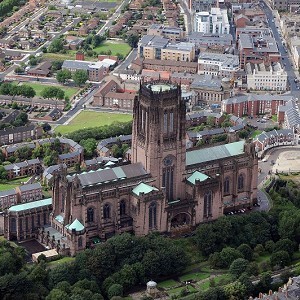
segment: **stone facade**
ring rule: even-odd
[[[257,200],[257,160],[253,145],[244,141],[186,152],[186,110],[179,86],[166,82],[141,83],[139,95],[134,102],[134,123],[133,127],[131,164],[109,168],[68,176],[64,170],[54,173],[53,182],[53,211],[50,216],[51,226],[65,240],[64,245],[71,255],[93,244],[93,239],[105,239],[123,232],[132,232],[140,236],[153,231],[166,232],[175,235],[180,234],[201,223],[211,221],[220,217],[226,212],[242,207],[251,207]]]

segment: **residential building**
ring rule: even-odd
[[[295,136],[293,129],[283,129],[277,130],[273,130],[268,132],[263,131],[263,132],[254,138],[253,143],[254,143],[259,157],[263,157],[266,151],[272,148],[285,145],[295,145],[296,141]]]
[[[230,25],[228,20],[227,9],[221,9],[218,7],[212,7],[210,11],[211,12],[205,11],[195,13],[194,18],[194,30],[197,32],[209,33],[214,34],[228,34],[230,31]]]
[[[231,34],[215,34],[199,32],[192,32],[187,38],[188,42],[193,43],[194,43],[196,48],[198,49],[215,46],[219,46],[225,49],[232,46],[233,42],[233,38]]]
[[[8,190],[0,191],[0,209],[2,210],[10,207],[18,203],[18,194],[16,190],[17,189],[12,189]]]
[[[51,62],[47,61],[45,62],[43,62],[34,68],[31,69],[27,71],[27,73],[29,76],[42,77],[47,77],[49,76],[51,72],[51,68],[52,66]]]
[[[180,41],[185,37],[185,33],[181,28],[177,27],[169,27],[164,25],[158,24],[153,24],[148,28],[147,33],[147,35],[154,35],[163,37],[168,39],[172,41]]]
[[[253,116],[257,116],[263,114],[268,114],[272,115],[277,114],[280,105],[284,105],[290,100],[294,100],[293,96],[289,95],[276,95],[264,94],[266,95],[260,94],[249,94],[247,95],[238,96],[223,100],[221,108],[223,113],[232,114],[236,116],[241,117],[245,115]]]
[[[288,11],[291,6],[295,6],[299,8],[300,4],[300,1],[298,0],[271,0],[270,2],[273,9],[279,10],[283,10]]]
[[[198,57],[198,74],[211,74],[216,76],[227,77],[231,79],[235,77],[236,72],[238,72],[240,68],[239,63],[239,58],[237,55],[227,54],[220,54],[205,52],[201,52]]]
[[[247,74],[247,88],[251,90],[262,90],[287,91],[287,73],[282,67],[280,63],[274,63],[270,65],[265,65],[264,63],[256,64],[250,63],[246,63],[245,70]]]
[[[74,72],[77,70],[84,70],[88,73],[89,79],[90,81],[94,81],[98,82],[100,81],[106,76],[110,69],[111,69],[116,65],[116,61],[115,60],[107,59],[103,59],[102,61],[94,62],[87,61],[73,60],[65,60],[62,66],[62,69],[66,69],[72,71],[70,72]]]
[[[6,128],[2,130],[0,130],[0,145],[4,145],[18,143],[23,142],[29,139],[36,139],[41,138],[43,134],[43,130],[42,127],[34,125],[35,124],[30,124],[30,125],[18,127],[10,128]]]
[[[32,201],[41,200],[43,197],[42,187],[40,183],[35,183],[31,184],[25,184],[17,187],[16,190],[18,194],[19,201],[17,202],[21,203],[32,202]]]
[[[281,61],[281,56],[278,49],[276,40],[272,36],[266,35],[262,35],[253,37],[252,35],[243,33],[239,35],[238,46],[240,65],[243,69],[248,62],[257,63],[262,63],[269,64]]]
[[[144,35],[138,44],[138,57],[147,59],[168,60],[183,61],[187,61],[189,62],[195,60],[195,45],[192,43],[183,42],[175,43],[170,43],[169,40],[163,37],[155,35]]]
[[[31,160],[26,160],[22,162],[5,165],[4,168],[7,172],[7,176],[9,180],[19,177],[21,177],[33,175],[37,175],[41,173],[42,169],[41,161],[38,159],[29,159]]]

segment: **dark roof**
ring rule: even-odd
[[[40,183],[34,183],[32,184],[27,184],[19,186],[20,191],[23,192],[37,189],[41,189],[42,188]]]
[[[0,130],[0,136],[6,136],[4,135],[19,133],[24,132],[31,131],[35,129],[35,125],[31,124],[30,125],[17,127],[11,128],[6,128],[2,130]]]
[[[144,168],[141,163],[137,163],[113,168],[109,168],[101,170],[93,171],[76,175],[80,181],[83,186],[91,186],[97,184],[103,184],[111,182],[138,177],[148,174]],[[67,177],[70,182],[75,177]]]
[[[190,62],[178,61],[166,60],[148,59],[144,59],[143,64],[153,64],[157,65],[172,66],[188,67],[192,67],[197,68],[198,64],[197,62]]]

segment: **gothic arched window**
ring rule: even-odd
[[[229,194],[230,190],[230,181],[229,177],[226,177],[224,181],[224,194]]]
[[[94,209],[91,207],[90,206],[87,210],[87,222],[94,222]]]
[[[212,193],[213,192],[209,191],[205,193],[204,198],[204,217],[208,217],[212,215]]]
[[[149,229],[155,229],[157,225],[156,222],[157,217],[156,214],[156,203],[154,202],[150,204],[149,209]]]
[[[103,208],[103,215],[104,219],[109,219],[110,217],[110,206],[109,204],[105,204]]]
[[[81,248],[82,246],[82,237],[79,237],[78,240],[78,248]]]
[[[120,203],[120,215],[123,216],[126,214],[126,204],[125,200],[121,200]]]
[[[238,190],[243,190],[244,188],[244,175],[242,174],[241,173],[238,177]]]

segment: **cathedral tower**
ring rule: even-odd
[[[134,107],[133,141],[132,146],[132,163],[141,162],[145,168],[155,179],[154,185],[158,188],[165,188],[166,197],[168,201],[185,198],[185,193],[184,184],[182,180],[185,171],[186,151],[185,131],[186,113],[185,104],[181,97],[181,91],[180,86],[169,83],[161,82],[141,83],[139,95],[135,100]]]

